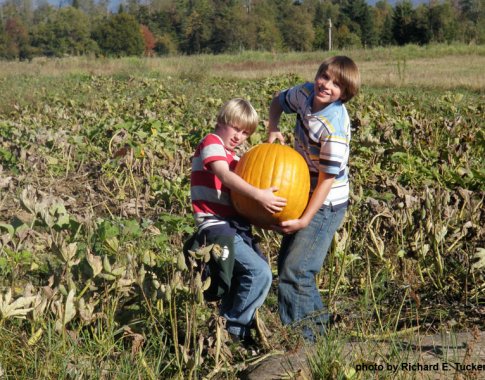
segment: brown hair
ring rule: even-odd
[[[329,58],[322,62],[318,70],[315,79],[326,74],[341,87],[342,94],[340,100],[345,103],[354,97],[358,92],[360,88],[360,73],[358,67],[352,59],[346,56],[336,56]]]
[[[230,100],[223,105],[217,116],[217,121],[218,125],[234,125],[251,134],[254,132],[259,122],[259,118],[257,113],[251,104],[246,99],[236,98]]]

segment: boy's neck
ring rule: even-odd
[[[322,104],[314,101],[316,100],[314,98],[312,105],[312,112],[315,113],[321,111],[330,105],[336,102],[337,102],[341,100],[338,100],[334,102],[326,103]]]

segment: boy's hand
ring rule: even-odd
[[[263,208],[271,213],[275,213],[281,211],[285,207],[287,203],[286,199],[275,195],[274,192],[278,191],[278,188],[274,187],[271,187],[267,189],[260,189],[256,195],[255,199],[263,206]]]
[[[275,225],[271,226],[273,230],[280,232],[284,234],[291,234],[296,232],[301,229],[305,228],[308,224],[303,221],[305,220],[301,219],[293,219],[291,220],[285,221],[280,223],[279,225]]]
[[[276,139],[277,140],[283,145],[285,145],[284,137],[282,133],[279,131],[272,131],[274,132],[269,132],[268,137],[268,141],[269,143],[273,143]]]

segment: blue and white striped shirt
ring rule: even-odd
[[[340,101],[334,102],[317,112],[313,113],[312,108],[314,93],[314,84],[310,82],[282,91],[279,96],[279,102],[285,113],[296,113],[295,140],[295,148],[305,159],[309,168],[312,182],[311,191],[315,189],[318,179],[319,172],[337,175],[324,204],[336,208],[347,206],[349,195],[349,181],[348,170],[349,148],[351,135],[350,126],[350,120],[345,105]]]

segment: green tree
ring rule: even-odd
[[[360,36],[350,31],[348,27],[344,24],[336,28],[335,33],[333,33],[334,37],[334,46],[339,49],[352,48],[357,48],[361,47],[361,40]]]
[[[95,2],[94,0],[84,0],[89,4],[93,3],[92,7],[90,6],[86,11],[84,8],[84,6],[82,6],[83,11],[84,9],[90,16],[93,21],[96,18],[107,17],[109,14],[109,8],[110,0],[99,0]]]
[[[126,12],[133,15],[137,15],[139,9],[141,5],[139,0],[126,0],[126,4],[127,4],[126,8]]]
[[[159,54],[175,54],[178,50],[178,43],[179,39],[177,35],[177,31],[181,31],[181,26],[182,20],[188,20],[183,15],[179,14],[179,10],[175,7],[175,3],[171,1],[165,3],[158,1],[154,1],[149,4],[139,4],[137,12],[135,16],[138,22],[142,25],[146,25],[155,38],[156,42],[154,50]],[[185,39],[180,38],[181,41]]]
[[[111,56],[123,56],[142,55],[144,51],[144,45],[143,38],[140,32],[140,26],[133,16],[125,13],[121,13],[112,15],[100,22],[93,32],[92,36],[100,48],[103,54]]]
[[[27,25],[31,25],[34,11],[33,4],[33,0],[6,0],[0,1],[1,11],[0,15],[3,19],[3,22],[10,18],[11,19],[16,18],[20,20],[23,24]]]
[[[433,41],[441,43],[445,42],[450,43],[456,40],[458,36],[457,32],[458,28],[457,11],[449,0],[442,3],[432,3],[429,7],[429,18],[431,37]]]
[[[33,39],[32,43],[42,54],[50,56],[77,55],[82,55],[97,51],[96,43],[90,38],[90,26],[88,17],[82,10],[71,7],[66,7],[60,9],[55,12],[45,21],[38,25],[33,34]]]
[[[18,59],[22,60],[27,59],[31,59],[32,55],[32,50],[30,44],[29,34],[26,26],[19,17],[14,17],[6,20],[4,34],[4,48],[3,57],[9,59]]]
[[[253,6],[252,1],[245,0],[243,1],[236,1],[231,6],[230,12],[231,32],[225,42],[227,46],[226,50],[251,50],[256,49],[256,45],[257,43],[256,38],[258,25],[257,25],[255,13],[255,6]]]
[[[163,33],[161,36],[157,37],[156,42],[155,50],[158,54],[165,55],[176,54],[178,51],[178,47],[176,38],[172,35],[168,33]]]
[[[315,33],[313,27],[313,18],[308,5],[294,5],[292,0],[281,0],[277,3],[280,14],[280,20],[278,20],[278,25],[283,38],[284,44],[288,50],[301,51],[308,51],[312,49],[315,37]]]
[[[427,44],[431,41],[432,37],[432,32],[429,23],[429,8],[427,5],[421,4],[414,10],[413,19],[413,35],[409,37],[411,38],[410,42],[416,43],[422,45]]]
[[[49,20],[49,18],[53,17],[53,14],[57,12],[57,9],[53,7],[53,6],[46,2],[37,7],[34,12],[33,19],[33,25],[36,26]]]
[[[182,19],[182,17],[174,19],[172,16],[173,8],[168,7],[164,9],[158,9],[154,10],[153,6],[143,5],[139,5],[138,10],[135,16],[138,22],[142,25],[146,25],[155,36],[160,35],[167,33],[174,33],[179,24],[179,19]]]
[[[386,46],[391,45],[394,43],[392,26],[393,28],[393,10],[391,6],[387,0],[379,0],[373,9],[373,17],[374,23],[377,39],[377,44],[382,46]]]
[[[154,22],[153,24],[154,14],[157,12],[151,12],[149,7],[146,5],[139,5],[137,9],[136,13],[132,13],[140,24],[142,25],[146,25],[149,29],[153,31],[157,29],[159,29],[158,28]]]
[[[461,12],[465,19],[469,20],[476,24],[478,23],[480,19],[484,17],[485,5],[483,0],[459,0],[459,5]]]
[[[485,43],[485,5],[483,0],[459,0],[460,18],[458,25],[462,40],[467,43]]]
[[[281,33],[277,26],[277,21],[276,17],[277,13],[276,7],[273,1],[269,0],[243,0],[235,5],[233,9],[234,21],[234,35],[233,48],[241,48],[255,50],[266,50],[268,51],[281,50],[283,45]]]
[[[313,21],[313,25],[315,33],[315,38],[313,44],[313,49],[323,49],[327,50],[329,46],[329,35],[328,37],[329,20],[331,20],[332,24],[336,24],[339,18],[340,9],[339,5],[328,1],[323,1],[325,2],[318,1],[315,6],[315,9]]]
[[[255,48],[259,50],[278,51],[283,48],[283,38],[280,30],[277,25],[277,11],[272,1],[263,1],[253,5],[252,18],[256,26],[255,31]]]
[[[6,35],[3,23],[3,21],[0,17],[0,58],[6,58],[7,40],[7,35]]]
[[[191,54],[204,52],[209,50],[209,46],[212,34],[213,27],[209,21],[212,17],[212,4],[207,0],[201,0],[192,5],[190,3],[186,11],[186,15],[183,19],[181,27],[182,28],[181,45],[184,52]]]
[[[398,45],[402,45],[416,41],[415,28],[415,12],[412,4],[410,0],[405,0],[396,5],[394,10],[393,21],[393,36]]]
[[[212,30],[210,42],[210,48],[213,53],[220,53],[230,51],[241,47],[241,42],[237,34],[238,26],[236,20],[236,7],[242,5],[234,0],[213,0],[214,10],[211,18]]]
[[[351,21],[348,25],[351,32],[360,36],[362,45],[370,47],[374,46],[376,44],[377,40],[376,34],[374,29],[373,20],[371,16],[370,8],[365,0],[347,0],[342,7],[342,12]]]
[[[87,15],[91,18],[97,16],[106,14],[106,9],[107,5],[102,3],[107,0],[100,1],[95,3],[95,0],[73,0],[72,6],[83,11]]]
[[[170,0],[157,0],[154,6],[152,6],[153,12],[147,12],[151,21],[147,23],[157,38],[157,45],[155,49],[159,54],[171,54],[179,52],[183,52],[187,53],[188,44],[185,35],[185,28],[187,15],[186,0],[180,0],[176,1]]]

